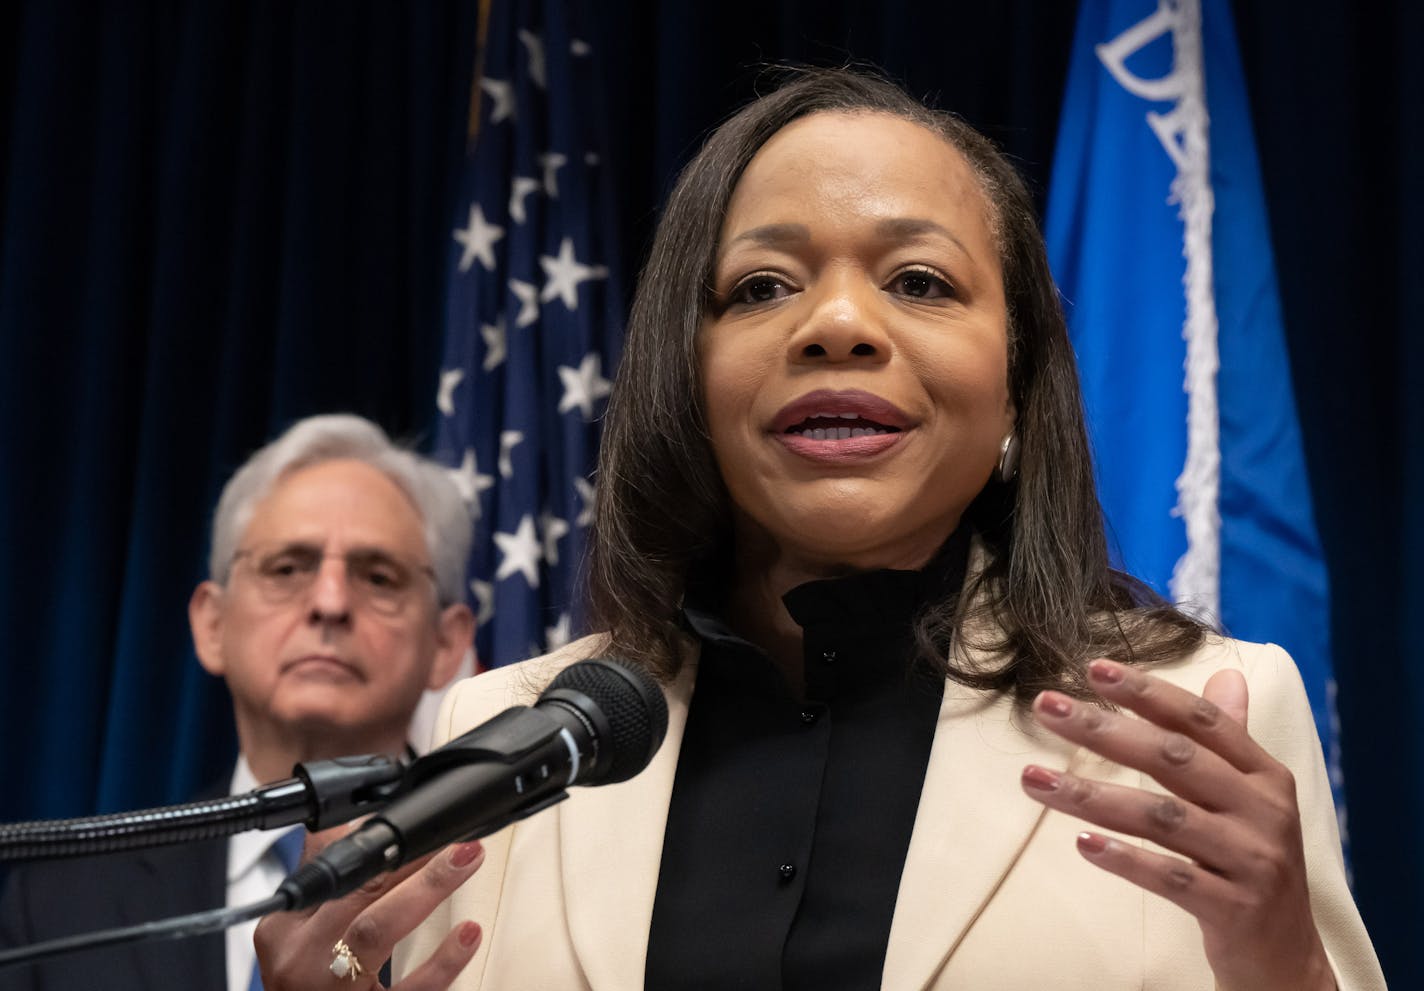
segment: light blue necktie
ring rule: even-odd
[[[294,827],[278,836],[273,842],[268,851],[275,854],[282,865],[285,872],[289,874],[297,867],[306,836],[306,830],[301,827]],[[258,965],[255,959],[247,991],[263,991],[263,986]]]

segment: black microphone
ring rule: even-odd
[[[301,909],[349,893],[370,879],[451,842],[481,837],[565,799],[568,785],[597,785],[626,781],[648,765],[667,731],[667,705],[659,685],[642,669],[612,658],[596,658],[572,664],[557,676],[532,707],[513,707],[421,758],[407,769],[400,795],[351,834],[335,842],[285,880],[276,893],[287,897],[289,910]]]

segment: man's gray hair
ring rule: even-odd
[[[472,521],[468,509],[447,470],[434,461],[394,444],[379,426],[354,414],[334,414],[308,417],[293,424],[285,433],[253,454],[224,486],[214,517],[209,568],[210,579],[224,586],[228,581],[238,541],[251,520],[256,507],[282,477],[298,470],[328,461],[350,459],[367,463],[389,477],[410,498],[421,518],[425,540],[435,574],[440,604],[445,605],[463,601],[465,568],[472,541]]]

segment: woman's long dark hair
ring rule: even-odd
[[[1071,346],[1031,199],[1018,173],[987,139],[954,115],[929,109],[882,77],[845,69],[798,71],[790,82],[747,106],[717,129],[677,179],[635,294],[624,349],[604,424],[588,577],[593,620],[613,637],[613,650],[667,678],[680,666],[678,611],[690,572],[726,554],[732,543],[730,500],[717,469],[705,419],[695,341],[707,304],[716,248],[730,197],[746,166],[770,137],[797,118],[820,112],[883,113],[918,123],[942,137],[968,161],[985,194],[1002,267],[1009,324],[1009,383],[1022,453],[1017,481],[1006,485],[992,480],[966,514],[987,552],[983,567],[962,591],[928,607],[916,622],[920,653],[956,681],[984,690],[1011,690],[1024,702],[1047,686],[1083,694],[1082,664],[1097,655],[1144,663],[1176,657],[1202,641],[1203,625],[1166,604],[1139,581],[1110,567]],[[992,662],[972,664],[956,644],[988,651]]]

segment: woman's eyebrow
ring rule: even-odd
[[[875,226],[876,235],[889,240],[908,240],[929,235],[937,235],[951,242],[966,254],[971,254],[962,241],[946,227],[930,219],[907,217],[881,219]],[[728,247],[746,241],[768,247],[782,247],[793,244],[803,244],[810,240],[810,231],[807,225],[792,223],[776,223],[759,226],[740,233],[728,241]]]
[[[887,218],[876,223],[876,234],[890,240],[907,240],[924,236],[928,234],[937,235],[947,239],[972,258],[972,255],[962,241],[948,229],[934,221],[921,218]]]
[[[810,241],[810,231],[807,225],[792,223],[778,223],[764,225],[753,228],[736,235],[727,245],[730,246],[745,241],[750,241],[766,247],[779,247],[791,244],[800,244]]]

